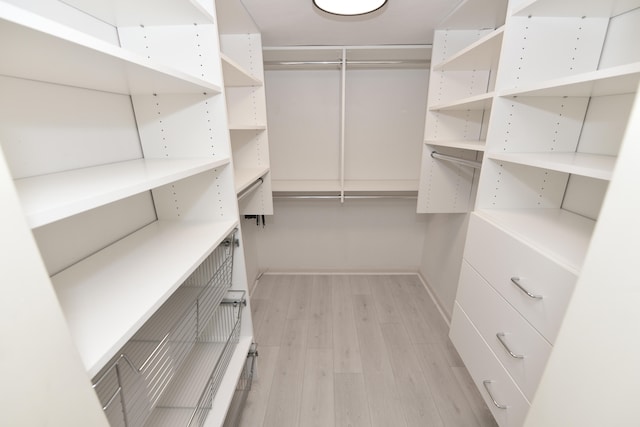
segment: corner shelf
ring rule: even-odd
[[[155,222],[51,277],[59,301],[67,320],[70,332],[89,376],[94,376],[99,371],[185,280],[211,251],[237,226],[237,221],[203,222],[175,221],[159,221]],[[162,262],[163,259],[171,259],[170,263]]]
[[[504,30],[504,25],[496,30],[486,35],[474,43],[471,44],[433,67],[433,71],[448,71],[469,70],[490,69],[498,57],[500,52]]]
[[[20,179],[14,181],[30,226],[34,228],[119,200],[138,193],[170,183],[229,163],[229,158],[219,160],[203,159],[141,159],[74,170]]]
[[[6,60],[2,61],[0,68],[0,74],[40,81],[121,94],[186,93],[204,93],[217,94],[222,91],[218,85],[148,59],[142,56],[14,6],[3,4],[0,19],[0,47]]]
[[[236,62],[223,53],[220,53],[222,63],[224,78],[224,84],[228,87],[243,87],[262,86],[262,81],[245,70]]]
[[[444,111],[451,110],[449,111],[470,110],[482,110],[490,108],[494,96],[494,92],[490,92],[482,94],[440,104],[434,105],[429,108],[430,111]]]
[[[241,192],[252,184],[258,179],[262,177],[269,172],[269,166],[265,166],[261,168],[234,168],[235,176],[234,180],[236,193],[240,193]]]

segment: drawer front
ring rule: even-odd
[[[500,427],[521,427],[523,423],[530,404],[502,366],[491,350],[486,344],[460,306],[456,302],[453,313],[450,334],[451,339],[462,359],[479,391]]]
[[[507,370],[529,401],[533,399],[534,394],[551,351],[552,346],[471,267],[467,262],[463,261],[458,291],[456,299],[458,303],[473,323],[493,352]]]
[[[471,266],[532,324],[550,343],[554,342],[567,305],[577,279],[575,275],[528,245],[480,217],[471,215],[464,256]]]

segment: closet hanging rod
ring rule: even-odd
[[[236,200],[240,201],[248,195],[254,191],[264,182],[262,177],[260,177],[248,187],[240,193],[238,195]]]
[[[402,199],[413,200],[417,199],[417,196],[405,195],[346,195],[342,197],[339,195],[274,195],[272,199],[321,199],[330,200],[353,199],[358,199],[362,200],[369,199]]]
[[[365,65],[399,65],[403,64],[422,65],[430,65],[430,60],[346,60],[346,64]],[[342,60],[323,61],[319,60],[317,61],[265,61],[264,66],[290,65],[342,65]]]
[[[431,157],[437,159],[459,164],[477,169],[481,169],[481,162],[477,161],[469,160],[439,153],[435,151],[431,151]]]

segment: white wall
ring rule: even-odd
[[[377,272],[416,271],[421,259],[425,233],[425,217],[415,213],[415,200],[346,200],[343,206],[337,200],[275,200],[274,205],[275,216],[267,217],[267,226],[257,230],[259,262],[261,271],[316,271]]]

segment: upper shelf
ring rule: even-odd
[[[579,97],[602,96],[629,93],[636,93],[640,81],[640,62],[599,70],[522,86],[498,92],[500,96],[572,96]]]
[[[491,105],[494,93],[492,92],[482,94],[435,105],[430,107],[429,110],[434,111],[457,110],[483,110],[491,107]]]
[[[59,301],[68,323],[70,332],[90,377],[97,373],[187,278],[204,259],[238,224],[233,221],[211,222],[157,221],[53,276],[52,281]],[[166,259],[172,262],[162,262]]]
[[[3,59],[0,63],[0,74],[15,77],[122,94],[185,93],[205,93],[216,94],[221,92],[221,88],[213,83],[153,61],[142,56],[14,6],[3,3],[0,12],[0,49],[3,53]]]
[[[32,229],[121,199],[154,188],[227,164],[229,159],[216,160],[208,159],[140,159],[20,179],[14,182],[28,221]]]
[[[497,28],[503,25],[505,21],[507,6],[507,0],[463,0],[437,27],[437,29],[476,29]]]
[[[238,87],[261,86],[263,84],[261,80],[255,77],[241,67],[238,63],[222,53],[220,53],[222,64],[225,87]]]
[[[126,26],[149,25],[184,25],[213,23],[212,13],[204,7],[199,0],[163,0],[160,8],[156,0],[110,0],[106,1],[84,0],[64,0],[65,3],[102,21],[117,27]]]
[[[477,151],[485,151],[485,147],[486,141],[479,140],[475,141],[471,140],[453,140],[449,141],[431,140],[427,140],[423,142],[427,145],[445,147]]]
[[[526,0],[520,8],[514,10],[512,14],[516,16],[547,16],[570,17],[612,17],[629,11],[636,8],[640,7],[640,0],[565,0],[561,1],[555,0]]]
[[[500,52],[504,30],[504,26],[490,33],[438,64],[433,67],[433,71],[462,70],[490,69],[496,63]]]

